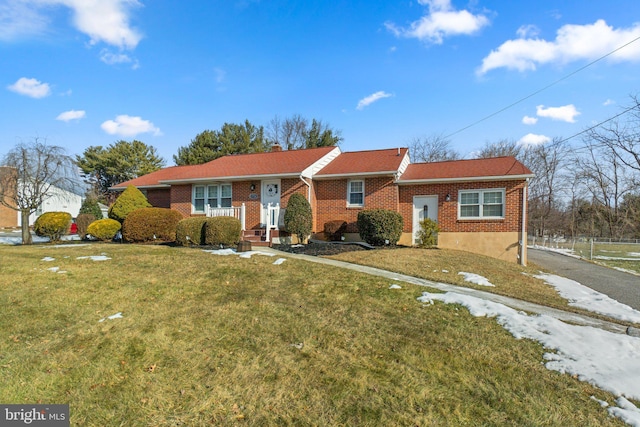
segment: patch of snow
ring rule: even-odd
[[[226,256],[236,254],[236,250],[234,249],[218,249],[214,250],[202,250],[205,252],[210,253],[215,255],[219,255]]]
[[[286,261],[286,258],[279,258],[275,261],[274,261],[273,265],[280,265]]]
[[[50,267],[52,268],[48,268],[47,270],[53,272],[58,272],[60,268],[58,267]]]
[[[111,320],[124,318],[121,312],[119,312],[115,314],[99,320],[99,322],[103,322],[106,320]]]
[[[607,410],[611,415],[621,419],[623,421],[632,426],[636,427],[640,427],[640,410],[632,403],[623,397],[619,397],[616,401],[619,407],[612,407]]]
[[[290,246],[293,248],[297,248],[304,247],[304,245],[302,244],[295,244]]]
[[[569,305],[582,308],[617,319],[636,323],[640,323],[640,312],[605,295],[570,279],[550,274],[541,274],[533,276],[544,281],[555,288],[561,296],[567,300]]]
[[[627,255],[632,257],[639,258],[640,256],[640,252],[628,252]]]
[[[400,286],[396,284],[391,284],[388,289],[402,289],[401,286]]]
[[[599,403],[601,407],[607,407],[610,405],[605,401],[603,401],[598,399],[594,396],[590,396],[591,399]]]
[[[604,256],[602,255],[596,255],[598,256],[594,256],[593,259],[604,260],[612,260],[631,261],[638,261],[638,258],[615,257]]]
[[[576,254],[573,250],[569,249],[555,248],[551,248],[543,246],[533,245],[529,245],[528,248],[530,248],[540,250],[544,250],[546,251],[560,253],[564,255],[569,256],[576,258],[581,258],[580,256]]]
[[[463,275],[465,281],[476,284],[482,286],[490,287],[494,287],[495,285],[491,283],[488,279],[480,275],[473,273],[463,272],[459,272],[458,275]]]
[[[442,294],[424,292],[418,301],[429,303],[436,299],[448,304],[459,304],[467,307],[472,315],[478,317],[495,317],[498,323],[518,339],[527,338],[540,342],[549,352],[544,354],[545,365],[548,369],[575,376],[582,381],[588,382],[619,397],[617,401],[618,407],[608,409],[610,413],[633,425],[640,426],[640,411],[625,398],[640,400],[640,370],[638,366],[637,356],[640,352],[640,338],[610,332],[588,326],[570,325],[547,315],[537,315],[531,316],[501,304],[466,295],[449,292]]]
[[[49,256],[42,258],[41,261],[48,262],[54,261],[56,259],[52,257],[47,257]]]
[[[273,257],[276,254],[267,252],[259,251],[245,251],[247,252],[243,252],[238,256],[241,258],[249,259],[250,258],[254,255],[260,255]]]
[[[95,256],[83,256],[75,258],[77,259],[90,259],[93,261],[105,261],[110,259],[112,258],[105,256],[107,255],[97,255]]]

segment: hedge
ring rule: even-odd
[[[34,230],[35,234],[41,237],[48,237],[52,241],[59,241],[62,235],[68,232],[72,219],[71,214],[66,212],[45,212],[37,218],[34,224]]]
[[[297,236],[299,243],[304,242],[311,233],[312,229],[312,210],[310,205],[306,198],[301,193],[293,193],[289,199],[284,216],[284,226],[286,231]]]
[[[176,229],[177,225],[183,218],[181,214],[177,211],[165,208],[148,207],[135,210],[128,214],[122,225],[122,233],[124,241],[129,242],[151,242],[155,241],[162,242],[174,242],[176,239]]]
[[[177,224],[176,233],[176,243],[183,246],[198,245],[205,245],[205,225],[210,218],[204,217],[192,217],[190,218],[186,218],[182,220]]]
[[[111,207],[109,209],[108,214],[109,218],[114,219],[122,223],[131,212],[141,208],[151,207],[147,199],[141,191],[131,184],[118,197]]]
[[[241,224],[239,220],[233,217],[221,217],[208,218],[205,224],[205,244],[218,246],[221,245],[230,246],[235,245],[240,241],[241,233]]]
[[[84,240],[88,232],[87,230],[89,225],[97,219],[101,219],[102,218],[97,218],[91,213],[80,213],[76,219],[77,228],[77,232],[80,238]]]
[[[110,218],[106,218],[104,219],[96,220],[89,225],[87,229],[87,234],[99,240],[112,240],[121,228],[120,222]]]
[[[368,243],[375,246],[390,245],[395,245],[399,240],[401,236],[403,227],[403,219],[400,213],[391,210],[379,209],[372,209],[359,212],[357,220],[357,225],[360,236]]]
[[[333,220],[324,224],[324,233],[327,240],[336,241],[341,241],[347,226],[347,222],[343,220]]]

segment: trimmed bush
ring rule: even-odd
[[[357,226],[361,237],[368,243],[375,246],[389,245],[395,245],[401,237],[403,226],[403,219],[400,213],[391,210],[379,209],[372,209],[359,212],[357,220]]]
[[[109,218],[114,219],[122,223],[130,213],[138,209],[149,207],[151,207],[147,199],[141,191],[134,186],[131,185],[126,188],[109,209],[108,214]]]
[[[293,193],[289,199],[284,216],[284,226],[286,231],[297,236],[298,240],[300,243],[304,242],[311,233],[312,229],[312,210],[310,205],[306,198],[301,193]]]
[[[235,245],[240,241],[241,231],[241,224],[238,219],[231,217],[215,217],[213,218],[207,218],[205,225],[205,244],[218,246],[221,245],[230,246]]]
[[[102,218],[97,218],[91,213],[81,213],[76,217],[77,233],[81,239],[85,239],[86,235],[88,234],[87,230],[89,225],[97,219],[101,219]]]
[[[87,196],[84,200],[79,210],[79,214],[89,214],[93,215],[94,219],[102,219],[103,217],[102,211],[100,208],[97,198],[94,196]]]
[[[34,224],[34,230],[35,234],[41,237],[48,237],[52,241],[59,241],[62,235],[68,232],[72,219],[71,213],[63,212],[45,212],[37,218]]]
[[[347,222],[343,220],[334,220],[327,222],[324,226],[324,233],[327,240],[336,241],[340,241],[345,231],[347,226]]]
[[[420,229],[417,233],[417,246],[422,248],[426,248],[433,247],[437,246],[437,235],[439,228],[436,222],[429,218],[425,218],[419,223]]]
[[[122,225],[122,231],[123,239],[128,242],[151,242],[155,241],[162,242],[174,242],[176,239],[176,229],[177,225],[183,218],[181,214],[177,211],[165,208],[146,207],[130,212],[127,216]]]
[[[110,218],[106,218],[104,219],[96,220],[89,225],[87,229],[87,234],[99,240],[107,241],[113,239],[117,233],[121,228],[120,222]]]
[[[205,225],[209,219],[205,217],[192,217],[190,218],[185,218],[178,223],[176,229],[176,243],[183,246],[198,245],[205,245]]]

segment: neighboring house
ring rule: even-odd
[[[29,225],[32,226],[40,215],[46,212],[67,212],[71,214],[72,218],[76,218],[78,216],[84,197],[75,193],[52,185],[47,193],[47,198],[29,217]],[[18,226],[21,226],[21,221],[19,212],[15,212],[18,218]]]
[[[404,219],[404,228],[399,244],[414,245],[419,221],[427,216],[439,223],[438,246],[470,251],[512,261],[526,262],[526,245],[522,244],[526,231],[527,184],[533,173],[513,157],[411,164],[407,148],[349,152],[342,153],[337,146],[303,150],[283,151],[277,146],[273,152],[225,156],[201,165],[169,167],[114,186],[112,190],[123,190],[131,184],[143,191],[152,205],[177,210],[184,216],[235,216],[241,221],[246,238],[278,243],[284,236],[282,220],[290,195],[302,193],[311,204],[313,215],[313,232],[321,237],[325,223],[334,220],[347,221],[346,240],[358,240],[356,221],[359,212],[365,209],[383,208],[400,212]]]

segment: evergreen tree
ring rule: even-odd
[[[87,195],[84,200],[80,208],[79,213],[82,214],[92,214],[95,219],[102,219],[103,217],[102,211],[100,208],[98,200],[95,196],[91,195]]]
[[[304,242],[311,233],[312,229],[312,210],[310,205],[306,198],[301,193],[293,193],[289,199],[284,218],[285,229],[290,233],[296,235],[300,243]]]
[[[134,186],[130,185],[123,192],[109,209],[108,214],[109,218],[117,220],[121,223],[125,220],[129,213],[141,208],[151,207],[151,205],[141,191]]]

